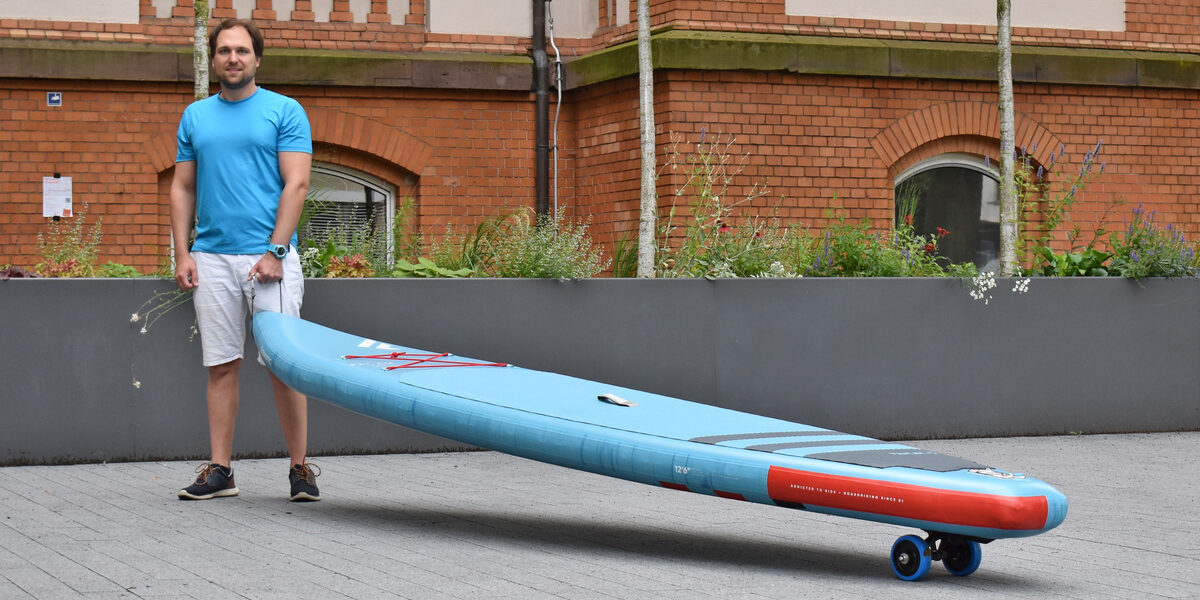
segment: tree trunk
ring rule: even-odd
[[[194,36],[193,51],[194,96],[197,101],[209,96],[208,20],[209,14],[209,0],[195,0]]]
[[[1013,85],[1011,59],[1011,0],[997,0],[998,75],[999,83],[1000,140],[1000,267],[1002,276],[1013,276],[1019,268],[1016,246],[1019,226],[1019,209],[1014,174],[1015,152],[1015,127]]]
[[[656,247],[655,236],[657,206],[656,177],[656,156],[653,93],[653,67],[650,42],[649,11],[649,0],[637,0],[639,77],[639,109],[641,138],[641,195],[637,261],[637,278],[650,278],[654,276],[654,268]]]

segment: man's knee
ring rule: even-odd
[[[233,376],[237,375],[242,359],[238,358],[225,363],[208,367],[209,379],[214,380],[224,379]]]

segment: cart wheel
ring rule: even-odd
[[[952,536],[947,538],[940,544],[939,549],[943,563],[948,572],[955,576],[964,577],[974,573],[980,565],[981,559],[981,547],[978,542],[957,536]]]
[[[900,579],[907,581],[915,581],[921,579],[930,571],[932,559],[929,545],[919,537],[914,535],[907,535],[899,538],[892,547],[892,569]]]

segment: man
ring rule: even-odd
[[[238,377],[245,337],[247,305],[254,312],[269,310],[298,315],[303,293],[303,278],[294,245],[295,232],[309,184],[312,146],[309,122],[302,108],[295,100],[259,87],[254,80],[264,47],[262,34],[250,20],[224,20],[208,37],[212,66],[221,86],[220,94],[188,105],[179,124],[176,168],[170,192],[172,234],[175,247],[176,282],[181,290],[193,290],[204,364],[208,369],[207,396],[211,457],[191,486],[177,492],[181,499],[199,500],[237,495],[231,464],[235,420],[239,404]],[[305,462],[307,439],[307,398],[270,375],[275,401],[291,461],[289,475],[292,501],[319,501],[315,470]],[[195,225],[195,240],[188,246]]]

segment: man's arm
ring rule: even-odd
[[[174,241],[175,277],[179,289],[186,291],[194,288],[199,283],[194,262],[190,255],[189,243],[195,220],[196,198],[196,161],[177,162],[170,190],[170,218],[172,237]]]
[[[284,183],[277,212],[275,228],[269,241],[273,244],[288,245],[298,225],[304,201],[309,190],[312,158],[310,154],[303,152],[279,152],[279,170]],[[248,276],[252,278],[257,275],[260,282],[269,283],[282,279],[282,261],[268,253],[254,266]]]

